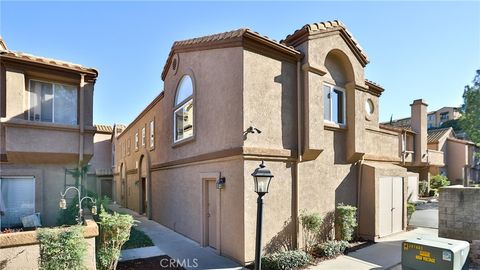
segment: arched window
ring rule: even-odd
[[[192,80],[189,75],[182,76],[182,78],[178,86],[176,93],[174,111],[174,142],[178,142],[185,139],[193,136],[193,130],[194,126],[193,117],[193,85]]]

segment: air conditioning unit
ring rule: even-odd
[[[467,270],[469,269],[467,260],[470,246],[468,242],[464,241],[435,237],[430,238],[417,238],[404,241],[402,245],[402,270]]]

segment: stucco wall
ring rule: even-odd
[[[442,237],[469,241],[480,239],[480,188],[456,186],[450,186],[439,189],[439,236]]]
[[[201,164],[192,164],[174,168],[152,171],[152,219],[192,239],[197,242],[202,243],[202,221],[204,217],[202,213],[203,185],[202,175],[206,173],[214,173],[226,177],[225,189],[216,191],[220,193],[220,212],[216,214],[220,216],[220,224],[216,224],[221,230],[221,253],[243,263],[244,257],[244,203],[244,178],[243,163],[240,157],[235,159],[223,160]]]
[[[447,176],[450,181],[452,181],[452,184],[463,184],[463,180],[465,177],[465,167],[468,163],[468,149],[466,144],[458,142],[451,140],[447,140],[448,155],[447,158]]]
[[[295,149],[297,142],[297,119],[296,67],[296,63],[283,60],[274,59],[245,49],[244,57],[243,121],[244,129],[253,126],[263,131],[261,134],[247,134],[247,139],[243,142],[244,146],[283,149]]]

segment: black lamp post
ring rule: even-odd
[[[255,258],[255,270],[261,270],[261,244],[262,230],[263,208],[263,197],[268,191],[269,185],[272,178],[274,177],[264,164],[264,161],[258,166],[252,174],[254,178],[255,187],[255,191],[258,195],[257,202],[257,210],[256,233]]]

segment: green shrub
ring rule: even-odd
[[[83,236],[83,228],[80,226],[74,226],[66,228],[56,228],[52,229],[44,228],[37,229],[38,234],[38,238],[40,245],[40,269],[49,270],[58,270],[71,269],[73,270],[86,269],[84,265],[83,260],[86,254],[87,246]]]
[[[419,190],[420,196],[427,196],[428,194],[427,195],[428,187],[428,182],[424,180],[423,180],[419,182]]]
[[[436,196],[438,192],[438,190],[436,189],[430,189],[429,194],[430,197]]]
[[[128,241],[124,243],[124,244],[121,249],[123,250],[137,248],[152,246],[154,245],[152,241],[144,232],[133,227],[132,227],[130,231],[130,235]]]
[[[303,251],[297,250],[292,250],[290,251],[286,251],[269,255],[262,257],[262,269],[269,270],[285,270],[298,268],[306,266],[312,259],[310,255]]]
[[[308,214],[304,211],[302,211],[300,218],[304,232],[303,235],[305,247],[306,252],[310,251],[311,247],[315,245],[318,240],[318,237],[323,223],[323,219],[319,213],[316,213]]]
[[[115,213],[111,214],[105,211],[104,207],[100,206],[100,221],[98,222],[99,228],[99,236],[97,240],[97,247],[96,253],[97,265],[97,269],[102,270],[112,270],[116,269],[117,263],[119,258],[122,245],[129,239],[131,229],[134,223],[133,217],[129,215]]]
[[[75,195],[72,199],[68,201],[66,210],[60,209],[60,213],[57,219],[57,225],[61,226],[64,225],[74,225],[78,224],[78,213],[79,209],[77,205],[78,205],[78,195]],[[109,205],[111,200],[106,196],[100,199],[95,192],[89,191],[88,190],[81,196],[88,196],[96,200],[97,209],[100,209],[100,205],[107,209]],[[86,199],[82,204],[83,208],[92,209],[93,204],[90,200]]]
[[[407,203],[407,220],[410,220],[411,217],[416,210],[415,205],[411,203]]]
[[[437,189],[446,186],[450,185],[450,182],[446,176],[440,175],[434,175],[436,176],[432,176],[430,180],[430,188],[433,189]]]
[[[339,240],[341,241],[333,240],[329,240],[317,246],[317,253],[322,256],[328,258],[333,258],[344,253],[344,252],[349,245],[347,241]]]
[[[337,205],[335,219],[335,229],[336,239],[339,240],[351,241],[353,238],[353,234],[357,224],[356,216],[357,212],[357,208],[353,206],[347,205],[341,203]]]

